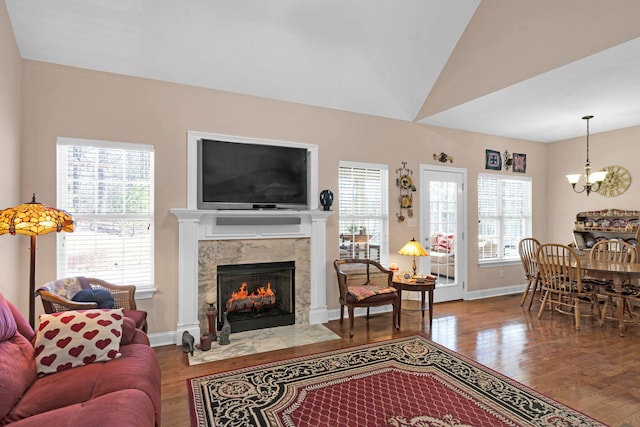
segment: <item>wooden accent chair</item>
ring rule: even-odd
[[[72,300],[73,296],[82,289],[107,290],[114,299],[115,303],[113,308],[122,308],[125,316],[130,318],[135,321],[136,327],[146,332],[148,328],[147,321],[147,313],[137,309],[135,298],[136,287],[132,285],[115,285],[100,279],[78,276],[51,281],[47,283],[36,290],[36,295],[40,296],[45,313],[52,313],[71,310],[81,310],[97,308],[98,304],[94,302],[78,302]]]
[[[367,320],[369,320],[369,307],[389,305],[393,305],[393,327],[399,331],[398,319],[400,311],[400,303],[397,291],[392,285],[393,272],[384,267],[376,261],[368,259],[340,259],[333,262],[336,272],[340,294],[339,298],[340,306],[340,319],[342,323],[345,305],[347,307],[350,325],[349,334],[353,338],[354,311],[355,307],[367,307]]]
[[[581,329],[581,317],[586,316],[596,316],[600,319],[600,312],[597,297],[597,286],[583,285],[582,280],[583,275],[580,260],[575,250],[565,245],[553,243],[541,245],[537,251],[536,258],[542,282],[543,300],[538,313],[540,319],[548,304],[553,309],[559,312],[575,316],[576,331]],[[588,312],[581,312],[581,306],[586,304],[590,308]]]
[[[531,297],[528,308],[530,310],[541,281],[536,261],[536,255],[537,251],[540,246],[540,242],[534,238],[524,238],[519,243],[519,253],[525,274],[525,278],[527,281],[527,286],[521,298],[520,306],[523,306],[530,291],[532,291]]]
[[[615,239],[609,240],[602,240],[596,243],[592,248],[590,252],[590,259],[598,261],[610,261],[622,263],[635,263],[637,259],[637,252],[634,246],[624,241]],[[602,310],[600,321],[602,325],[606,319],[618,320],[613,314],[607,315],[608,310],[613,307],[613,297],[618,301],[623,301],[625,310],[631,314],[631,305],[628,297],[633,298],[633,291],[634,285],[624,284],[622,292],[617,292],[614,287],[613,281],[600,281],[600,288],[599,293],[606,297]]]

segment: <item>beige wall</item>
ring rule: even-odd
[[[0,209],[8,208],[29,200],[27,194],[23,193],[20,184],[20,160],[21,86],[21,61],[20,56],[9,21],[5,3],[0,1],[0,95],[0,143],[0,151],[2,155],[2,162],[0,168],[0,182],[2,186],[0,193]],[[24,236],[12,236],[8,234],[0,236],[0,292],[9,300],[18,306],[24,314],[28,312],[28,263],[21,262],[29,257],[22,257],[27,249],[29,239]]]
[[[432,155],[443,151],[455,157],[454,167],[468,170],[469,248],[477,247],[476,176],[484,167],[485,148],[527,153],[528,175],[534,176],[535,213],[534,230],[546,229],[544,190],[546,186],[545,169],[545,148],[543,144],[424,126],[405,122],[179,85],[24,60],[23,66],[24,110],[23,141],[25,152],[30,154],[21,160],[25,171],[38,170],[38,174],[25,174],[21,191],[36,192],[45,203],[55,203],[55,143],[58,136],[154,144],[156,152],[156,286],[159,291],[152,299],[139,304],[150,313],[151,333],[175,330],[177,319],[177,221],[169,212],[169,208],[186,207],[186,134],[191,130],[315,144],[319,146],[319,188],[337,189],[338,161],[345,160],[388,164],[390,173],[390,213],[394,219],[397,196],[394,171],[405,161],[416,172],[421,164],[437,164]],[[504,277],[499,280],[496,268],[479,269],[475,261],[476,251],[469,250],[469,290],[489,289],[523,282],[520,266],[504,267]],[[41,238],[39,242],[38,283],[55,278],[55,238]],[[410,268],[410,260],[393,253],[420,230],[391,220],[390,228],[391,261],[398,262],[403,269]],[[328,221],[327,260],[338,258],[337,214],[333,214]],[[337,288],[334,272],[329,262],[327,266],[328,289],[327,302],[331,308],[337,308]]]
[[[534,236],[544,241],[570,242],[572,223],[578,211],[611,207],[633,209],[640,205],[634,186],[622,196],[611,200],[596,194],[586,197],[572,192],[564,177],[569,172],[582,171],[585,153],[585,137],[549,144],[543,144],[427,126],[392,120],[179,85],[28,61],[23,61],[23,147],[26,154],[22,156],[23,181],[20,186],[21,195],[35,191],[43,202],[55,203],[55,142],[57,136],[76,137],[153,144],[156,149],[156,286],[159,291],[152,300],[144,300],[140,306],[150,312],[151,332],[174,331],[177,321],[177,222],[168,209],[186,206],[186,133],[191,130],[318,144],[320,169],[319,188],[337,189],[337,169],[339,160],[385,163],[390,167],[390,261],[399,263],[401,269],[409,269],[411,260],[395,255],[395,250],[419,232],[419,228],[395,222],[397,191],[394,172],[404,160],[416,172],[422,164],[438,164],[432,157],[433,153],[446,152],[454,157],[453,167],[466,168],[468,176],[468,291],[479,292],[523,283],[521,266],[479,268],[476,262],[477,210],[476,177],[484,171],[484,154],[486,148],[527,154],[527,175],[534,178]],[[591,160],[595,168],[619,163],[637,177],[639,167],[632,161],[640,149],[635,142],[640,131],[640,127],[591,135]],[[55,238],[42,237],[39,241],[38,283],[55,278]],[[338,257],[337,214],[329,218],[327,260]],[[327,299],[330,308],[338,308],[334,271],[327,263],[328,290]],[[597,116],[590,127],[597,130]]]
[[[564,175],[572,173],[584,173],[584,165],[586,158],[586,136],[550,144],[546,153],[548,166],[548,217],[550,218],[547,231],[543,236],[548,241],[567,243],[571,242],[571,232],[576,214],[581,211],[614,208],[636,210],[640,209],[640,192],[638,188],[640,181],[640,164],[637,160],[640,156],[640,127],[634,127],[603,133],[597,133],[598,123],[597,112],[594,112],[594,118],[590,120],[590,158],[593,170],[598,170],[606,166],[617,165],[624,167],[629,171],[632,178],[631,187],[623,194],[615,198],[604,197],[597,193],[588,196],[574,193]],[[582,177],[579,186],[585,183]],[[580,120],[579,113],[575,119]]]

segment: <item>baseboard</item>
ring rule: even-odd
[[[517,285],[513,285],[505,287],[494,288],[477,291],[468,292],[466,300],[470,300],[481,299],[499,296],[517,294],[523,293],[527,285],[525,284],[521,284]],[[383,306],[379,307],[371,307],[371,314],[388,312],[392,311],[391,306]],[[340,309],[329,310],[329,320],[338,320],[340,317]],[[366,315],[366,308],[356,308],[354,313],[355,317],[364,316]],[[348,317],[345,310],[344,318]]]
[[[483,299],[492,297],[522,293],[526,287],[526,284],[521,284],[511,286],[487,289],[476,291],[471,291],[467,293],[467,300]],[[157,333],[148,335],[151,343],[151,347],[176,344],[176,331]],[[370,314],[378,314],[392,311],[392,307],[388,304],[387,306],[371,307]],[[340,320],[340,308],[332,309],[327,311],[328,315],[328,320]],[[361,317],[366,315],[366,308],[356,308],[353,314],[357,317]],[[349,318],[345,309],[344,319]],[[437,310],[433,310],[437,313]]]
[[[164,332],[151,334],[147,334],[150,341],[151,346],[154,347],[168,345],[176,345],[176,331],[167,331],[169,332]]]
[[[499,296],[516,294],[524,292],[526,288],[527,284],[514,285],[503,287],[479,290],[480,291],[471,291],[467,292],[467,300],[472,300],[481,299]]]

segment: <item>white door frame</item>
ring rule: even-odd
[[[428,242],[429,236],[424,226],[425,220],[424,215],[429,215],[430,209],[427,202],[429,199],[428,194],[429,188],[422,179],[425,173],[436,172],[457,174],[462,183],[459,193],[458,201],[457,205],[458,209],[457,215],[459,227],[462,231],[457,238],[456,243],[456,261],[458,269],[455,280],[462,286],[462,300],[468,300],[468,227],[467,218],[468,214],[467,209],[467,170],[463,168],[450,167],[435,165],[420,164],[420,242]],[[421,259],[420,271],[427,271],[430,260]],[[438,298],[438,289],[437,285],[434,296],[435,302],[440,302],[448,300]]]

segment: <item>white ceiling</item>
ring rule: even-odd
[[[640,1],[618,0],[613,3],[596,0],[538,0],[534,3],[517,0],[286,0],[4,0],[22,58],[135,76],[452,128],[545,142],[580,136],[586,132],[582,115],[593,114],[591,133],[640,125]]]

